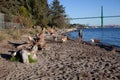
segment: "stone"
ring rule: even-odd
[[[21,50],[21,54],[23,62],[23,63],[28,64],[29,62],[28,55],[31,53],[27,53],[29,52],[23,49]]]

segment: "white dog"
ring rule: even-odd
[[[91,39],[92,43],[100,43],[100,40],[98,39],[92,39],[94,38]]]

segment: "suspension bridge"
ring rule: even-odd
[[[77,18],[67,18],[70,20],[83,19],[93,19],[100,18],[101,20],[101,26],[103,29],[103,18],[111,18],[120,17],[120,15],[108,16],[103,16],[103,6],[101,6],[101,16],[93,17],[89,17]]]

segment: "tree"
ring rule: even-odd
[[[11,16],[16,15],[14,16],[18,15],[16,16],[22,16],[23,19],[32,20],[33,23],[34,21],[34,24],[43,25],[43,26],[47,26],[48,21],[47,14],[48,10],[47,7],[48,5],[47,0],[0,0],[0,12],[5,13],[7,15],[11,15],[9,16],[13,15]],[[8,20],[12,20],[11,18]]]
[[[53,0],[52,4],[50,5],[49,6],[49,10],[48,14],[50,25],[52,23],[54,25],[60,28],[66,27],[64,26],[66,25],[65,18],[65,9],[62,4],[61,6],[60,3],[58,0]]]
[[[4,1],[0,1],[0,7],[1,5],[0,10],[2,12],[8,14],[10,13],[15,14],[19,8],[19,4],[18,6],[19,2],[16,0],[2,0]]]
[[[29,17],[29,13],[27,9],[23,6],[21,6],[19,10],[19,12],[22,16],[27,17]]]
[[[27,9],[28,9],[32,16],[33,20],[35,20],[35,23],[39,25],[46,25],[47,23],[47,16],[46,18],[47,14],[47,0],[30,0],[28,4],[26,4]],[[27,0],[27,2],[28,2],[28,1]]]

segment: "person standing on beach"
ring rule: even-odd
[[[57,41],[57,35],[56,37],[55,32],[53,28],[50,29],[50,34],[53,38],[53,40]]]
[[[82,29],[80,29],[78,35],[79,35],[79,39],[81,43],[82,41],[83,33]]]
[[[54,35],[54,29],[52,27],[50,30],[50,34],[53,35]]]

